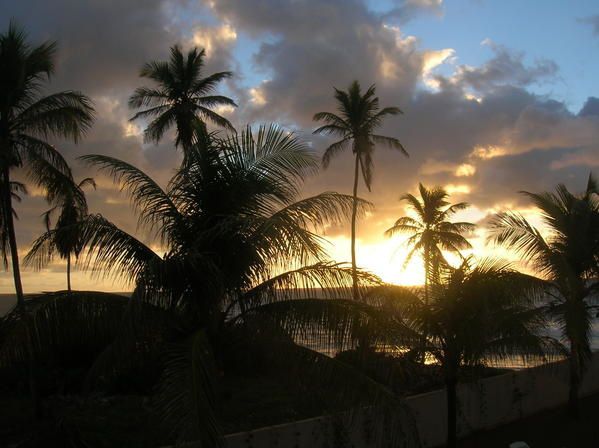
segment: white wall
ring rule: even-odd
[[[514,372],[481,380],[475,383],[459,385],[458,390],[458,430],[460,435],[464,436],[476,430],[492,428],[529,415],[565,404],[568,398],[568,367],[566,361],[560,362]],[[338,446],[364,448],[371,446],[365,431],[367,417],[354,417],[351,421],[328,417],[321,417],[229,435],[227,439],[227,448],[334,448]],[[406,402],[414,417],[423,447],[432,447],[442,445],[446,437],[446,399],[444,389],[409,397]],[[595,352],[583,381],[581,392],[582,397],[599,391],[599,352]],[[348,435],[339,430],[340,424],[349,427]]]

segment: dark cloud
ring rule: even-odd
[[[442,15],[443,11],[443,0],[397,0],[393,2],[394,6],[388,11],[387,11],[382,15],[384,19],[393,19],[398,20],[400,24],[405,23],[419,15],[424,13],[428,14],[432,13],[438,16]]]
[[[592,28],[592,31],[595,36],[599,36],[599,14],[580,19],[578,19],[579,22],[589,26]]]
[[[50,1],[21,0],[4,2],[0,7],[0,25],[4,30],[9,18],[13,18],[27,30],[33,42],[49,39],[58,41],[59,47],[56,77],[52,89],[79,89],[90,95],[105,94],[117,91],[128,91],[135,85],[140,67],[147,60],[165,56],[169,45],[180,38],[176,29],[171,26],[166,15],[168,8],[175,1],[161,0],[147,0],[142,3],[132,0],[100,0],[84,1],[56,0]]]
[[[555,77],[558,71],[558,67],[553,61],[545,59],[539,59],[531,65],[526,65],[524,60],[526,55],[522,52],[517,52],[487,40],[483,43],[491,48],[494,54],[492,58],[480,67],[473,67],[462,65],[458,67],[452,81],[456,83],[465,85],[479,92],[485,92],[499,85],[506,85],[524,87],[534,83],[543,82]]]
[[[579,112],[578,116],[599,116],[599,98],[589,97]]]

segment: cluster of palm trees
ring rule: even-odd
[[[547,358],[561,351],[559,343],[541,335],[549,322],[558,321],[569,344],[572,413],[577,413],[578,391],[590,352],[589,341],[599,269],[599,200],[592,175],[584,195],[574,195],[561,185],[555,194],[529,194],[552,232],[546,239],[519,214],[500,213],[491,224],[492,239],[521,253],[544,278],[521,274],[500,261],[475,261],[461,252],[471,247],[466,237],[475,225],[449,220],[468,204],[451,204],[443,188],[419,186],[420,197],[404,195],[412,214],[399,218],[386,234],[409,233],[410,257],[421,252],[427,278],[423,291],[390,286],[357,267],[355,252],[356,219],[373,205],[357,197],[360,173],[370,190],[374,147],[381,143],[408,155],[399,140],[374,133],[385,117],[401,113],[397,107],[381,108],[373,85],[364,94],[356,81],[345,91],[334,89],[339,113],[318,112],[313,119],[325,122],[315,133],[336,135],[341,139],[327,148],[321,163],[326,167],[334,156],[350,146],[355,157],[353,195],[327,192],[301,199],[302,182],[319,168],[320,162],[303,141],[273,124],[235,132],[231,123],[212,109],[220,105],[236,106],[232,99],[213,93],[218,84],[232,75],[226,71],[203,77],[204,51],[171,47],[170,60],[146,63],[140,74],[155,86],[137,88],[128,104],[138,110],[131,119],[148,121],[143,137],[158,142],[174,127],[176,148],[183,152],[183,162],[164,189],[145,172],[127,162],[103,155],[84,155],[83,162],[109,175],[128,194],[136,210],[138,225],[156,236],[162,255],[100,215],[89,212],[83,188],[96,185],[91,177],[76,183],[67,162],[45,138],[55,136],[78,140],[92,124],[94,111],[90,99],[75,91],[41,96],[40,89],[53,70],[54,42],[31,48],[22,32],[13,23],[0,38],[0,248],[6,262],[10,253],[18,305],[0,326],[0,370],[23,364],[29,369],[31,395],[36,398],[35,367],[39,359],[49,359],[62,347],[91,342],[85,384],[92,388],[105,386],[131,368],[159,358],[161,366],[153,403],[180,440],[199,440],[208,446],[223,446],[218,420],[217,379],[253,359],[267,373],[298,388],[319,390],[325,411],[376,402],[387,412],[375,431],[382,443],[418,444],[418,437],[398,396],[343,361],[306,348],[377,350],[410,348],[420,363],[432,359],[441,366],[447,391],[448,446],[456,445],[457,387],[462,367],[512,356]],[[47,230],[33,244],[24,262],[41,269],[57,255],[67,261],[68,291],[25,301],[20,280],[13,203],[26,190],[10,176],[25,167],[31,181],[43,189],[52,208],[44,214]],[[130,281],[134,291],[131,300],[114,295],[71,291],[70,273],[72,255],[81,268]],[[351,219],[352,261],[350,266],[328,260],[319,230]],[[459,254],[460,266],[453,267],[444,254]],[[226,134],[209,131],[207,123],[232,131]],[[59,215],[53,227],[49,217]]]

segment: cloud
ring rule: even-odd
[[[394,7],[382,14],[384,19],[394,19],[403,24],[422,14],[433,14],[440,17],[443,13],[443,0],[397,0],[393,2]]]
[[[114,1],[83,1],[57,0],[49,2],[24,0],[15,2],[3,2],[0,8],[0,26],[4,29],[9,18],[13,17],[27,29],[33,42],[50,39],[58,41],[57,75],[51,89],[79,89],[90,95],[128,89],[136,83],[139,69],[147,60],[165,55],[170,43],[180,38],[176,30],[170,27],[167,14],[169,5],[173,3],[165,0],[147,0],[140,8],[140,3],[134,0]]]
[[[577,115],[584,117],[585,116],[599,116],[599,98],[589,97]]]
[[[579,23],[582,23],[591,27],[592,31],[595,36],[599,36],[599,14],[579,19],[578,20]]]
[[[493,57],[479,68],[461,64],[450,81],[455,84],[465,85],[479,92],[485,92],[502,85],[525,87],[535,83],[541,83],[555,78],[559,69],[556,63],[547,59],[538,59],[531,65],[525,65],[525,53],[511,50],[486,38],[482,43],[493,51]]]
[[[208,53],[206,73],[230,69],[237,75],[222,89],[241,105],[236,110],[222,110],[235,124],[277,122],[293,130],[320,154],[333,140],[312,134],[314,112],[335,110],[332,86],[344,88],[357,78],[365,88],[375,82],[382,106],[398,105],[405,114],[387,119],[379,133],[399,138],[410,153],[410,159],[383,147],[375,149],[373,193],[368,193],[361,183],[360,194],[375,203],[376,211],[357,225],[363,243],[377,248],[383,233],[405,209],[398,198],[419,184],[447,186],[452,192],[452,200],[467,200],[481,215],[497,206],[531,207],[516,194],[516,190],[544,191],[562,180],[575,190],[581,189],[590,168],[596,167],[599,150],[599,100],[591,97],[578,113],[570,112],[563,102],[531,92],[540,84],[554,82],[560,74],[554,62],[544,59],[529,61],[526,54],[487,40],[492,56],[479,66],[457,65],[460,56],[451,48],[426,48],[417,36],[406,33],[404,23],[420,13],[443,15],[442,1],[394,1],[386,12],[375,12],[363,0],[293,0],[226,0],[198,2],[174,0],[125,1],[100,0],[87,2],[22,0],[0,4],[0,26],[5,27],[9,17],[16,16],[30,32],[34,43],[50,37],[59,41],[59,61],[51,89],[78,88],[94,97],[99,118],[87,137],[78,145],[55,142],[75,167],[76,177],[93,176],[100,180],[99,190],[89,194],[91,211],[100,212],[128,230],[136,231],[135,219],[124,195],[105,177],[74,160],[85,153],[109,154],[140,166],[164,185],[182,156],[173,147],[171,134],[159,145],[143,145],[140,133],[143,123],[128,123],[127,98],[135,87],[147,83],[137,77],[140,66],[148,60],[166,58],[171,44],[204,45]],[[347,153],[335,160],[328,169],[306,182],[305,195],[328,190],[350,193],[352,181],[352,154]],[[44,229],[39,216],[46,206],[40,196],[19,203],[18,238],[24,248]],[[347,225],[328,229],[326,235],[340,240],[348,235]],[[444,63],[443,76],[435,69]]]

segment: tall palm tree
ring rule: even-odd
[[[55,185],[50,191],[49,200],[53,203],[53,207],[46,211],[43,215],[46,231],[51,233],[53,239],[51,243],[46,245],[39,245],[36,239],[32,245],[33,249],[27,255],[24,260],[25,265],[37,262],[36,268],[44,267],[51,260],[55,252],[62,258],[66,260],[67,290],[71,293],[71,258],[73,254],[77,260],[83,248],[80,234],[75,231],[77,223],[84,220],[88,214],[88,206],[86,197],[83,189],[87,186],[96,189],[96,184],[93,178],[89,177],[84,179],[77,184],[71,176],[66,176],[58,172],[54,172],[55,179],[50,182]],[[51,223],[52,216],[57,213],[59,214],[52,232]],[[35,249],[40,250],[42,249],[49,251],[43,256],[39,256]],[[42,235],[38,238],[46,241],[46,235]]]
[[[23,167],[29,168],[29,172],[37,183],[41,185],[40,170],[52,167],[64,173],[70,173],[68,165],[58,151],[45,140],[50,136],[65,137],[76,142],[91,125],[94,111],[90,100],[80,92],[67,91],[41,96],[40,91],[54,71],[54,60],[56,52],[56,44],[49,41],[33,48],[27,41],[25,33],[12,20],[7,31],[0,36],[0,186],[6,187],[11,185],[11,170]],[[21,283],[18,250],[12,213],[11,188],[2,188],[1,197],[3,217],[2,222],[4,226],[11,255],[14,280],[18,304],[23,305],[23,292]]]
[[[381,126],[384,118],[391,115],[396,115],[401,113],[400,109],[396,107],[379,108],[379,100],[376,96],[375,85],[371,85],[363,94],[358,81],[354,81],[345,92],[336,88],[334,96],[337,102],[338,114],[327,112],[316,113],[313,118],[316,121],[322,121],[326,124],[316,129],[313,134],[323,134],[337,136],[341,139],[330,145],[325,151],[322,160],[323,167],[327,168],[332,158],[350,146],[355,157],[354,170],[353,191],[354,205],[351,218],[351,257],[353,276],[353,298],[358,299],[358,288],[356,270],[356,259],[355,246],[358,193],[358,185],[360,173],[369,191],[371,187],[373,166],[372,155],[376,144],[382,144],[399,151],[408,156],[407,152],[397,138],[375,134],[376,129]]]
[[[474,230],[475,225],[467,222],[449,222],[449,218],[457,212],[465,209],[470,205],[464,202],[451,204],[447,201],[448,193],[441,187],[435,187],[428,189],[420,183],[419,187],[420,199],[411,194],[406,194],[399,199],[407,202],[410,210],[414,213],[416,217],[406,216],[400,217],[385,233],[388,237],[401,233],[407,233],[411,234],[406,243],[412,248],[406,257],[405,264],[409,263],[416,252],[422,253],[425,270],[425,301],[428,296],[428,286],[438,275],[440,267],[447,266],[447,262],[443,254],[444,251],[460,255],[461,251],[472,247],[463,234]]]
[[[554,193],[549,192],[539,193],[522,192],[540,211],[541,218],[549,233],[546,238],[520,214],[515,212],[500,212],[490,224],[490,237],[493,241],[517,252],[527,264],[546,280],[550,288],[550,312],[560,325],[563,336],[569,343],[569,365],[570,375],[569,408],[572,416],[578,417],[580,413],[578,395],[587,362],[591,353],[590,345],[591,323],[597,308],[592,303],[599,288],[597,277],[597,255],[599,251],[599,204],[597,183],[591,174],[588,179],[586,190],[581,194],[572,194],[562,183],[557,186]]]
[[[237,106],[233,100],[225,96],[211,94],[218,83],[232,76],[230,71],[218,72],[203,78],[205,51],[194,47],[184,55],[180,46],[176,45],[170,48],[170,59],[166,61],[152,61],[144,64],[139,76],[153,80],[158,86],[154,88],[144,87],[137,88],[129,100],[129,106],[136,109],[145,108],[134,115],[130,120],[151,120],[144,132],[145,141],[159,142],[166,131],[175,125],[177,130],[176,145],[182,147],[185,156],[192,144],[195,129],[205,130],[205,120],[228,130],[234,131],[232,124],[212,109],[218,106]]]
[[[397,398],[375,383],[340,362],[304,347],[310,341],[338,348],[356,343],[355,328],[381,328],[386,315],[362,303],[343,299],[351,293],[353,272],[349,267],[328,262],[317,229],[346,220],[355,204],[351,195],[324,193],[298,200],[299,188],[307,175],[317,170],[317,160],[299,140],[273,125],[255,132],[250,129],[224,139],[205,133],[189,151],[188,158],[164,190],[146,174],[130,164],[110,157],[95,155],[83,158],[113,176],[130,194],[142,226],[154,230],[163,249],[161,255],[99,215],[91,215],[74,226],[79,228],[86,247],[80,258],[82,264],[106,275],[118,275],[135,281],[134,304],[143,305],[144,317],[134,320],[141,329],[121,335],[98,360],[91,371],[107,373],[127,364],[139,356],[140,347],[157,350],[165,349],[165,339],[169,342],[168,359],[157,402],[163,414],[187,440],[196,437],[210,446],[219,446],[222,441],[216,422],[214,382],[219,378],[213,371],[239,365],[249,354],[263,360],[282,380],[294,378],[294,387],[317,387],[328,394],[329,404],[340,400],[351,406],[379,399],[388,405],[398,404]],[[45,255],[44,245],[51,244],[53,230],[37,242],[36,254]],[[376,278],[358,271],[363,287],[379,284]],[[313,288],[322,288],[325,298],[312,298]],[[405,418],[404,411],[395,409],[397,418]],[[114,361],[105,369],[101,366],[108,360]],[[369,205],[359,200],[359,210]],[[393,429],[388,434],[400,437]],[[406,425],[405,419],[395,424]]]
[[[537,279],[514,271],[504,264],[494,261],[484,261],[472,268],[466,260],[458,269],[447,267],[431,286],[428,300],[405,288],[397,287],[384,287],[371,293],[370,301],[378,302],[379,309],[395,320],[395,324],[385,330],[390,334],[397,335],[397,344],[410,347],[421,355],[433,359],[441,368],[447,395],[447,447],[455,448],[457,439],[457,387],[464,367],[480,365],[490,361],[502,361],[514,356],[521,357],[524,362],[543,360],[560,350],[557,342],[539,335],[546,325],[541,305],[543,287]]]

